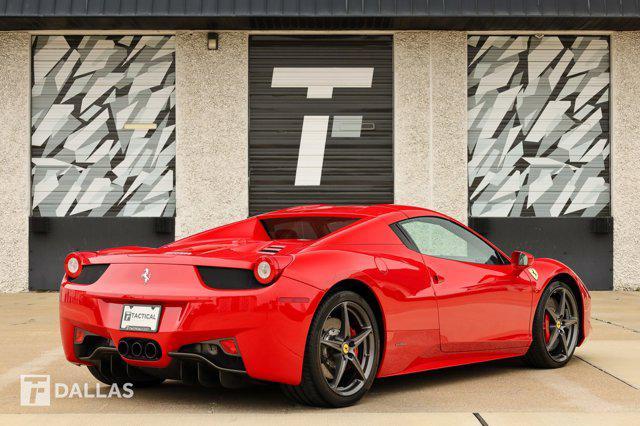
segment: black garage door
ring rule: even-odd
[[[249,199],[250,215],[296,205],[325,203],[332,204],[369,204],[393,202],[393,148],[392,144],[393,110],[392,38],[387,36],[253,36],[250,40],[249,67],[250,104],[249,155],[250,178]]]

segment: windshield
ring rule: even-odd
[[[323,237],[357,221],[357,218],[332,217],[293,217],[289,218],[276,218],[262,219],[261,221],[267,233],[272,240],[287,239],[316,240]]]

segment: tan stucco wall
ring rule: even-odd
[[[177,144],[176,169],[176,237],[180,238],[189,234],[247,217],[248,211],[248,35],[243,32],[219,33],[219,50],[207,50],[206,32],[178,33],[176,43]]]
[[[432,206],[436,210],[449,215],[466,223],[468,206],[467,163],[467,32],[450,32],[438,31],[431,33],[432,88],[431,105],[433,160],[431,166],[433,170],[433,178],[430,182],[433,186],[434,198]]]
[[[435,209],[462,221],[467,222],[467,199],[466,84],[466,32],[432,31],[428,32],[401,32],[394,35],[395,123],[394,140],[395,202]]]
[[[11,292],[28,290],[28,222],[30,203],[30,140],[29,129],[30,115],[29,110],[30,88],[30,36],[25,33],[0,33],[0,156],[2,163],[0,170],[0,181],[2,205],[0,209],[0,222],[3,228],[0,234],[0,292]]]
[[[612,83],[611,104],[612,108],[611,173],[612,214],[614,219],[614,289],[640,289],[640,275],[638,269],[638,251],[640,247],[640,216],[639,212],[640,200],[640,169],[637,164],[640,157],[640,75],[640,32],[618,32],[611,35],[611,59]]]
[[[426,32],[407,32],[394,34],[394,193],[395,203],[428,207],[432,205],[432,193],[430,167],[432,151],[430,134],[431,128],[431,77],[430,34]]]

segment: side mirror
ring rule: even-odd
[[[513,265],[521,267],[528,267],[533,263],[534,259],[533,255],[523,251],[514,251],[511,256],[511,261]]]

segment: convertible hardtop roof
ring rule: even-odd
[[[377,217],[396,212],[405,212],[409,217],[416,216],[415,212],[420,212],[424,215],[444,216],[437,212],[419,207],[390,204],[366,205],[347,205],[341,206],[322,204],[297,206],[266,213],[258,216],[259,218],[282,217],[326,216],[343,217],[368,218]]]

